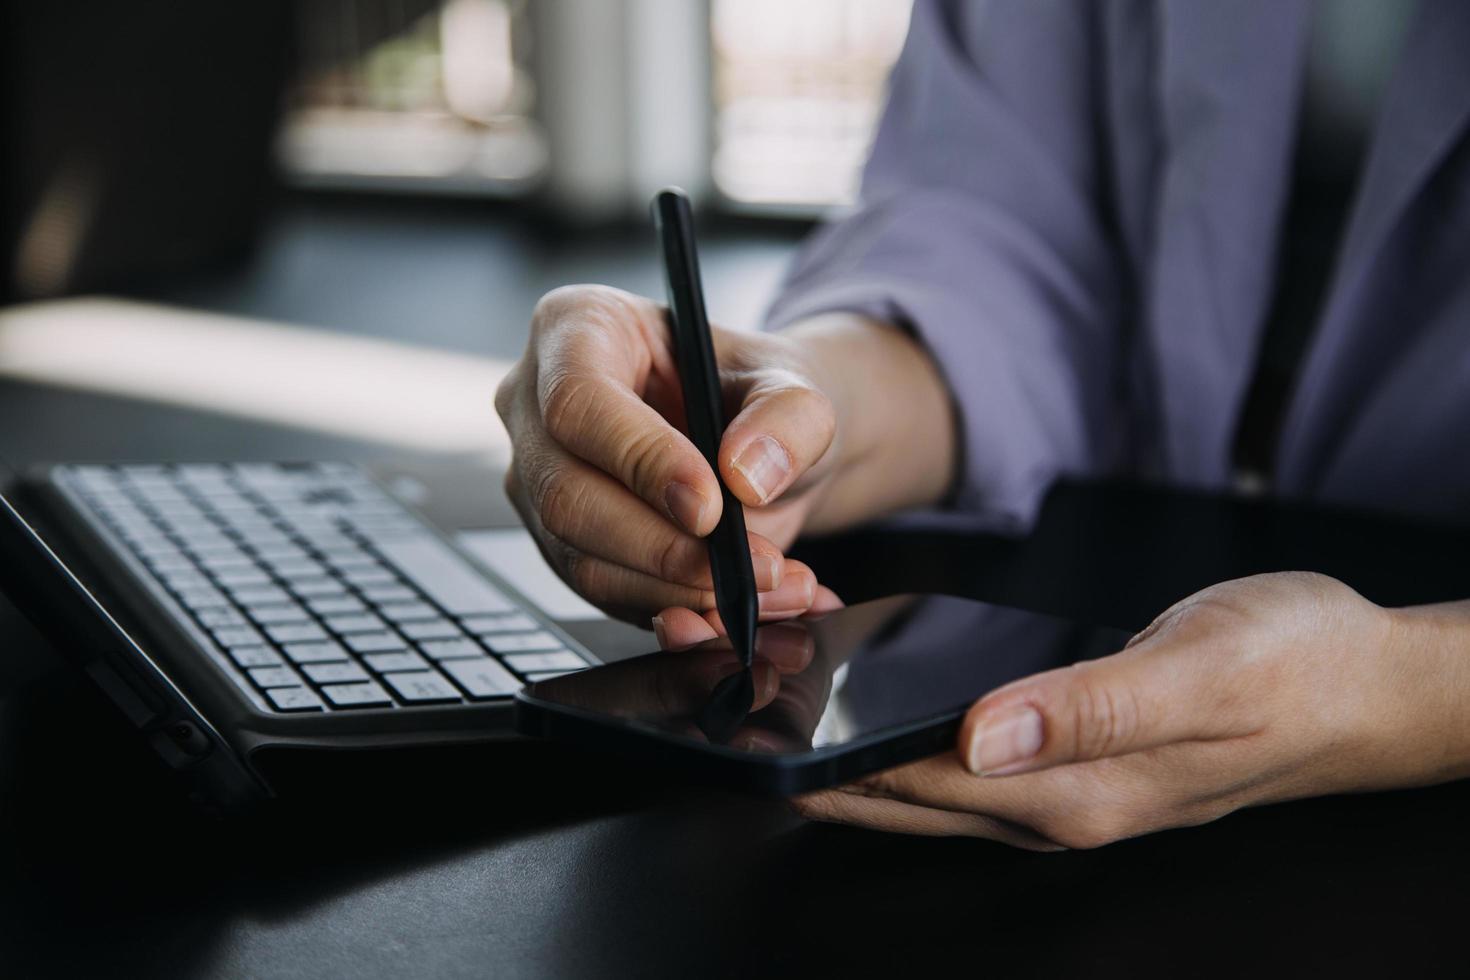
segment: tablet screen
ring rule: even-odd
[[[1128,632],[1080,625],[1052,617],[964,599],[932,596],[900,596],[854,606],[818,619],[796,620],[760,627],[755,663],[747,670],[725,640],[716,640],[685,651],[653,654],[537,683],[525,691],[532,698],[663,735],[754,753],[789,754],[848,744],[963,710],[981,696],[1013,680],[1048,669],[1117,652],[1128,641]]]

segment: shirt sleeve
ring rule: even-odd
[[[1030,525],[1046,489],[1059,473],[1093,474],[1108,470],[1121,453],[1119,324],[1124,289],[1121,260],[1100,213],[1105,181],[1099,150],[1098,72],[1093,5],[1086,0],[992,0],[987,4],[918,0],[862,184],[860,202],[850,214],[819,229],[798,256],[767,319],[771,329],[823,312],[853,311],[909,328],[927,346],[949,387],[961,433],[960,471],[951,504],[1018,529]]]

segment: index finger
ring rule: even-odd
[[[548,300],[537,318],[547,320],[538,352],[537,401],[548,434],[567,450],[617,479],[651,506],[694,535],[704,536],[718,523],[722,505],[719,485],[712,469],[698,449],[670,421],[645,402],[640,392],[654,372],[672,373],[667,332],[660,307],[647,300],[613,290],[595,290],[576,294],[576,302]]]

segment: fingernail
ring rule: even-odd
[[[774,494],[784,481],[791,468],[790,458],[785,449],[774,439],[769,436],[760,436],[749,444],[733,461],[732,466],[748,482],[763,505]]]
[[[662,616],[654,615],[651,620],[651,624],[658,644],[661,649],[667,649],[666,626]]]
[[[665,505],[670,517],[690,532],[698,534],[706,504],[705,498],[690,485],[680,482],[671,482],[666,489],[664,497]]]
[[[816,580],[808,576],[796,576],[771,591],[763,592],[758,595],[758,608],[761,614],[774,615],[805,612],[811,605],[815,598]]]
[[[1043,721],[1041,716],[1032,706],[1018,705],[1001,711],[996,715],[982,721],[972,737],[967,753],[967,766],[975,775],[997,775],[1012,770],[1033,758],[1040,750],[1043,740]]]
[[[776,556],[760,553],[752,555],[752,563],[758,592],[768,592],[777,588],[781,580],[784,561]]]

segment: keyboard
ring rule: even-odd
[[[57,467],[52,477],[131,553],[213,641],[239,674],[236,680],[256,704],[275,712],[314,712],[463,704],[508,698],[524,684],[587,667],[590,661],[565,636],[511,597],[355,466],[328,464],[77,465]]]

